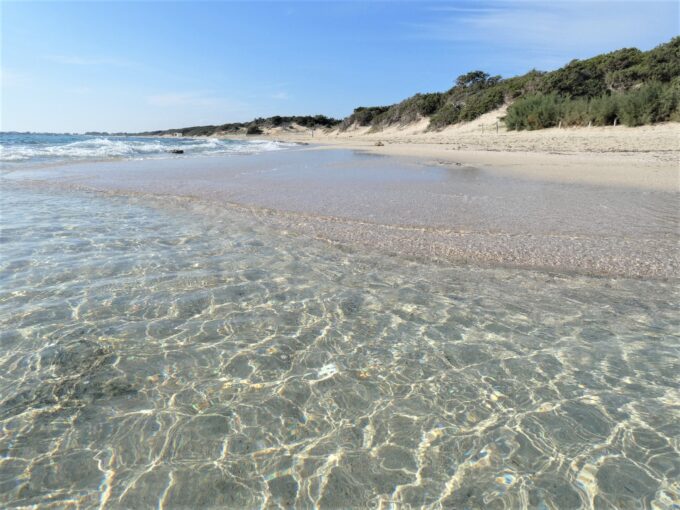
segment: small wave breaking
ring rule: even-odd
[[[297,144],[265,140],[232,140],[211,138],[203,139],[183,138],[179,139],[159,138],[88,136],[80,135],[10,135],[2,134],[0,138],[0,162],[12,164],[29,163],[44,163],[95,160],[126,159],[139,159],[228,154],[253,154],[290,148]],[[172,153],[180,151],[181,155]]]

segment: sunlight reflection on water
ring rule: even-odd
[[[141,198],[108,197],[5,186],[2,205],[0,408],[0,502],[4,506],[79,503],[83,505],[194,507],[376,506],[389,503],[439,507],[573,507],[581,505],[669,508],[679,503],[680,363],[678,297],[673,282],[599,278],[517,270],[441,266],[337,248],[299,236],[279,235],[249,216],[228,210],[214,211],[210,218],[192,211],[190,204]]]

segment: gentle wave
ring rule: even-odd
[[[42,135],[1,135],[0,140],[0,161],[8,163],[30,163],[114,159],[144,159],[149,158],[223,154],[249,154],[286,149],[297,144],[263,140],[192,139],[188,138],[177,139],[159,138],[66,136]],[[173,154],[172,150],[180,150],[184,153],[180,155]]]

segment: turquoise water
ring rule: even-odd
[[[177,157],[187,158],[193,156],[237,154],[251,154],[282,149],[295,145],[286,143],[261,140],[233,140],[212,138],[208,139],[117,136],[103,136],[60,134],[36,134],[0,133],[0,164],[9,168],[27,165],[126,159],[151,159]],[[184,154],[178,155],[169,153],[173,150],[182,150]]]
[[[116,196],[54,190],[3,183],[0,290],[0,506],[147,508],[427,507],[432,508],[677,508],[680,503],[680,318],[676,282],[592,277],[533,271],[429,264],[335,246],[298,235],[278,233],[246,213],[190,199]]]

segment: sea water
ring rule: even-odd
[[[417,262],[371,250],[356,250],[277,230],[245,212],[189,198],[68,191],[7,181],[2,183],[0,285],[0,507],[208,508],[417,507],[438,508],[677,508],[680,503],[680,318],[676,281],[593,277],[553,272]]]
[[[265,151],[278,150],[295,144],[262,140],[236,140],[212,138],[149,137],[58,134],[0,133],[0,163],[6,168],[12,168],[21,165],[49,164],[79,161],[122,159],[141,159],[179,157],[171,152],[181,150],[183,158],[200,155],[250,154]]]

